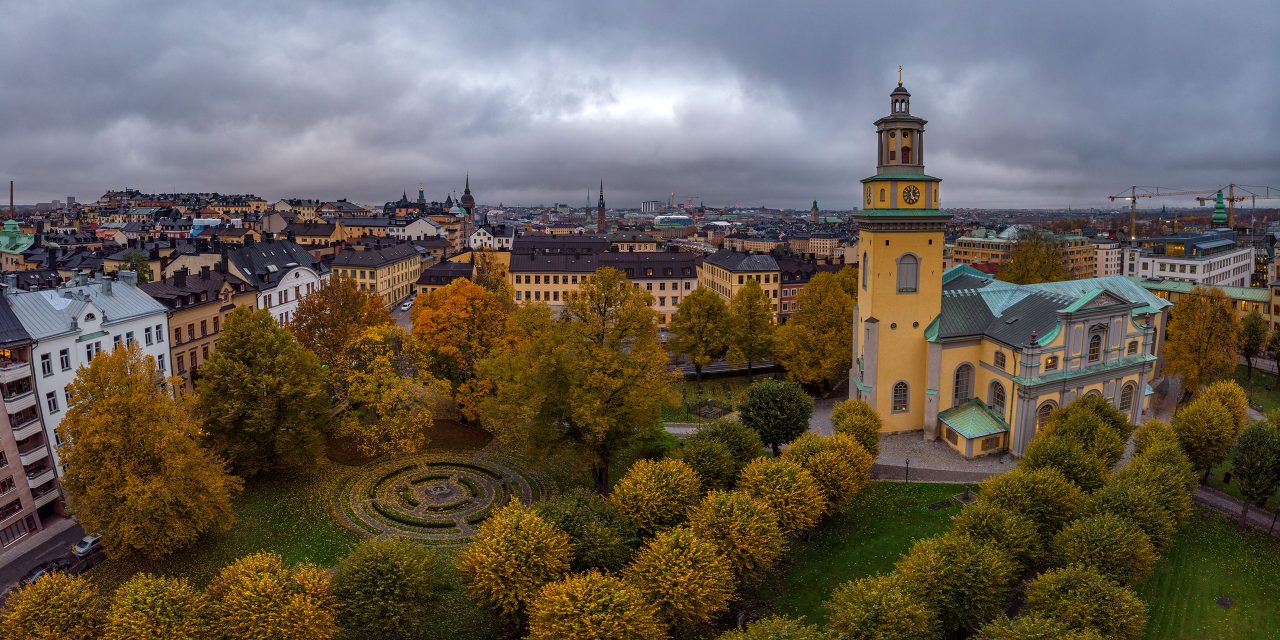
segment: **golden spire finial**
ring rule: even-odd
[[[900,64],[898,67],[898,85],[899,87],[903,86],[902,73],[903,68]]]

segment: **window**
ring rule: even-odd
[[[990,386],[988,403],[992,409],[1003,417],[1005,412],[1006,402],[1006,395],[1004,386],[998,381],[993,381]]]
[[[904,412],[908,410],[909,394],[909,389],[906,381],[899,381],[893,386],[892,393],[892,412]]]
[[[1045,362],[1045,370],[1050,371],[1057,370],[1059,361],[1058,356],[1047,356]]]
[[[953,430],[948,427],[944,427],[946,431],[945,436],[948,442],[954,446],[958,446],[958,434]]]
[[[59,406],[56,391],[51,391],[46,394],[46,400],[48,412],[54,414],[59,412]]]
[[[165,354],[160,354],[157,359],[159,371],[163,373],[166,369],[166,358]]]
[[[174,344],[181,344],[181,327],[175,327],[174,330],[174,341],[173,339]]]
[[[216,335],[220,330],[220,317],[215,317],[212,319],[213,325],[213,331]]]
[[[175,362],[177,370],[179,374],[185,373],[185,360],[183,354],[179,354],[175,356]]]
[[[1135,340],[1131,340],[1127,346],[1127,355],[1133,355],[1137,353],[1138,349],[1138,342]]]
[[[1136,386],[1132,383],[1128,383],[1123,386],[1119,404],[1119,409],[1123,412],[1129,412],[1133,405],[1134,397],[1136,393]]]
[[[899,258],[897,262],[897,289],[899,293],[915,293],[917,290],[919,261],[917,257],[911,254],[906,254]]]
[[[189,323],[187,326],[187,340],[191,341],[195,339],[194,323]]]
[[[66,348],[59,350],[60,366],[63,371],[67,371],[71,369],[70,350]]]
[[[131,345],[136,342],[134,332],[130,331],[131,332],[127,332],[125,337],[126,343]]]
[[[1095,362],[1099,360],[1101,351],[1102,338],[1102,334],[1094,334],[1090,337],[1089,342],[1087,358],[1089,362]]]
[[[954,375],[953,398],[953,406],[957,405],[971,398],[973,394],[973,369],[972,365],[966,363],[959,366],[955,371]]]
[[[1006,367],[1006,353],[998,351],[994,355],[994,366],[1004,371]]]
[[[1045,402],[1039,406],[1037,411],[1036,424],[1037,430],[1043,429],[1043,427],[1047,424],[1054,409],[1056,408],[1054,402]]]
[[[47,377],[53,375],[53,369],[52,365],[51,354],[40,354],[41,371],[43,376]]]
[[[91,362],[94,355],[94,345],[91,343],[87,343],[85,346],[86,362]]]
[[[880,191],[879,196],[879,200],[880,202],[884,202],[886,198],[886,190],[882,188]],[[891,151],[891,155],[892,157],[892,153]]]
[[[980,443],[980,450],[985,452],[993,448],[1001,447],[1002,436],[997,435],[985,438]]]
[[[164,339],[165,331],[162,325],[156,325],[155,328],[156,343],[163,343]]]
[[[113,349],[120,347],[123,341],[123,337],[120,335],[114,335],[113,338]]]
[[[1099,390],[1095,389],[1086,393],[1084,397],[1089,398],[1102,398],[1102,394]]]
[[[864,250],[861,263],[859,267],[861,271],[862,281],[862,288],[865,290],[867,287],[867,274],[868,270],[867,259],[867,254]]]
[[[208,335],[207,328],[207,320],[200,320],[200,332],[202,337]]]

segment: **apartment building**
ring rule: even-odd
[[[514,290],[517,304],[546,303],[554,309],[560,309],[586,278],[601,268],[610,267],[621,271],[635,287],[647,291],[652,297],[650,304],[658,315],[659,326],[667,326],[681,299],[698,286],[698,264],[702,259],[695,254],[680,252],[638,252],[610,252],[601,253],[549,252],[512,253],[508,276]]]
[[[1095,271],[1095,277],[1103,277],[1117,275],[1123,275],[1123,261],[1124,253],[1122,243],[1118,240],[1103,238],[1090,239],[1094,251]]]
[[[167,278],[140,285],[139,288],[166,308],[172,333],[169,348],[174,375],[181,379],[181,388],[191,390],[198,381],[198,367],[211,357],[227,317],[237,307],[255,308],[256,292],[243,280],[226,272],[226,266],[220,264],[216,269],[206,265],[194,273],[186,267],[175,271]]]
[[[354,280],[361,290],[373,292],[382,298],[388,309],[409,296],[422,273],[423,261],[415,245],[406,242],[377,247],[361,248],[354,247],[343,250],[334,259],[331,266],[334,275]]]
[[[980,227],[969,234],[958,238],[949,247],[949,257],[944,254],[944,264],[951,266],[963,264],[988,263],[1001,266],[1006,263],[1014,246],[1018,241],[1019,234],[1029,232],[1028,228],[1014,225],[998,232]],[[1051,242],[1058,248],[1063,266],[1069,272],[1071,280],[1095,277],[1097,270],[1095,259],[1095,249],[1087,238],[1072,234],[1046,234]]]
[[[720,295],[727,303],[750,280],[757,280],[772,304],[772,309],[776,319],[780,311],[781,283],[781,271],[778,263],[773,255],[766,253],[747,253],[725,248],[705,258],[698,271],[698,286],[708,288]]]
[[[1237,246],[1235,233],[1228,229],[1199,233],[1184,233],[1138,240],[1135,246],[1124,247],[1125,276],[1164,279],[1197,284],[1248,287],[1254,267],[1254,249],[1248,246]]]

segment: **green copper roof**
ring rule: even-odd
[[[1214,210],[1212,216],[1212,220],[1213,224],[1220,224],[1225,225],[1228,221],[1222,190],[1219,190],[1216,195]]]
[[[931,217],[934,218],[950,218],[952,214],[943,210],[935,209],[862,209],[855,213],[855,217],[874,218]]]
[[[940,178],[935,177],[924,174],[912,173],[907,174],[878,174],[868,178],[862,179],[861,182],[865,183],[876,180],[909,180],[922,181],[941,182]]]
[[[938,418],[952,430],[969,440],[1002,433],[1009,432],[1009,426],[1005,421],[991,411],[981,400],[974,398],[959,405],[946,410],[939,414]]]
[[[1096,288],[1083,295],[1070,305],[1060,310],[1067,313],[1078,311],[1083,308],[1086,304],[1092,301],[1104,292],[1104,289],[1100,288]]]
[[[1013,378],[1016,384],[1029,387],[1035,386],[1052,382],[1057,382],[1090,375],[1112,371],[1139,364],[1152,363],[1157,360],[1156,356],[1148,354],[1139,354],[1111,361],[1074,369],[1061,369],[1045,373],[1042,375],[1030,377],[1017,376]]]
[[[1052,342],[1058,335],[1061,331],[1062,326],[1060,322],[1043,336],[1038,338],[1036,342],[1041,346],[1046,346],[1052,343]]]
[[[1150,291],[1159,291],[1184,294],[1190,293],[1197,285],[1196,283],[1171,280],[1167,279],[1152,279],[1134,276],[1128,279]],[[1227,286],[1214,286],[1209,288],[1216,288],[1232,299],[1253,302],[1266,303],[1270,302],[1270,289],[1262,288]]]
[[[21,232],[19,223],[11,219],[4,222],[2,231],[0,231],[0,252],[12,254],[20,254],[30,248],[34,243],[34,234],[26,234]]]

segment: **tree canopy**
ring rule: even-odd
[[[448,382],[467,415],[474,417],[476,400],[474,380],[480,362],[510,345],[512,339],[507,327],[510,304],[496,293],[466,279],[459,279],[420,298],[413,308],[413,334],[425,350],[427,367],[434,376]]]
[[[1066,280],[1070,278],[1070,273],[1063,264],[1063,256],[1058,244],[1051,235],[1042,231],[1029,231],[1023,230],[1018,233],[1017,241],[1013,245],[1005,265],[997,275],[999,279],[1016,284],[1033,284]]]
[[[736,292],[729,302],[729,346],[727,354],[729,361],[738,364],[746,364],[748,368],[748,377],[752,376],[754,364],[773,355],[776,326],[773,322],[772,303],[756,279],[748,279],[743,287]]]
[[[362,453],[370,456],[413,453],[426,445],[426,431],[432,424],[435,406],[439,398],[447,395],[445,384],[431,377],[425,365],[426,358],[420,343],[401,327],[394,325],[371,326],[350,345],[349,365],[340,373],[344,379],[339,383],[349,411],[342,419],[340,433],[352,437]]]
[[[1240,518],[1242,523],[1246,522],[1247,514],[1250,504],[1261,506],[1280,488],[1280,430],[1275,421],[1278,415],[1274,413],[1266,419],[1251,423],[1241,432],[1231,453],[1232,471],[1239,484],[1241,494],[1245,498]]]
[[[788,321],[777,330],[775,346],[776,360],[786,371],[789,378],[806,385],[819,387],[825,390],[832,388],[848,375],[852,362],[852,325],[855,300],[843,287],[836,275],[829,273],[817,273],[799,292],[795,302],[796,307]]]
[[[1241,320],[1239,339],[1240,354],[1245,358],[1248,370],[1248,378],[1252,379],[1254,359],[1260,355],[1266,344],[1268,333],[1267,322],[1257,310],[1253,310]]]
[[[667,344],[672,352],[688,357],[694,366],[697,378],[701,382],[702,368],[725,356],[728,350],[730,334],[730,318],[728,306],[720,296],[708,288],[698,288],[683,297],[673,315],[669,330],[671,336]]]
[[[1169,321],[1168,336],[1163,349],[1166,374],[1180,376],[1184,390],[1194,393],[1203,386],[1215,381],[1231,378],[1236,368],[1240,329],[1240,322],[1231,300],[1220,289],[1197,286],[1177,304]]]
[[[754,383],[749,387],[746,397],[739,410],[742,423],[759,434],[763,442],[771,447],[775,455],[780,455],[780,445],[790,442],[808,430],[809,422],[813,409],[813,399],[795,382],[773,379],[766,379]]]
[[[331,367],[341,367],[350,345],[369,327],[394,323],[381,297],[372,291],[361,290],[353,279],[342,277],[332,277],[328,284],[302,297],[290,319],[288,328],[302,346],[316,355],[320,362]]]
[[[206,591],[211,600],[216,623],[223,637],[247,640],[330,640],[338,634],[337,616],[339,604],[333,593],[330,575],[323,569],[311,564],[287,566],[279,555],[271,553],[255,553],[224,567],[210,583]]]

